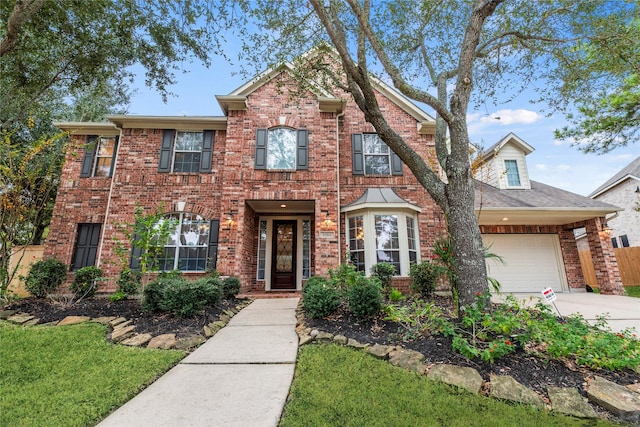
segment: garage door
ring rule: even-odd
[[[483,241],[485,246],[491,245],[490,252],[500,255],[504,259],[504,264],[491,259],[487,260],[488,275],[497,279],[500,283],[503,292],[532,292],[536,293],[549,286],[557,292],[562,292],[566,287],[566,277],[560,251],[558,236],[546,234],[540,235],[505,234],[484,234]]]

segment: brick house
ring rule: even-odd
[[[397,269],[396,287],[407,290],[410,263],[428,258],[435,240],[445,234],[446,226],[442,211],[401,161],[378,137],[357,106],[344,94],[315,89],[299,99],[290,99],[282,89],[291,83],[288,65],[269,70],[227,95],[216,97],[225,115],[218,117],[193,116],[165,117],[127,115],[109,116],[106,123],[56,123],[59,128],[70,131],[77,150],[68,154],[64,167],[44,256],[59,258],[75,269],[88,265],[99,265],[109,278],[116,278],[122,266],[115,254],[114,237],[122,239],[115,224],[133,221],[136,204],[151,212],[162,204],[169,215],[181,224],[165,246],[161,269],[180,269],[190,276],[199,276],[212,267],[224,275],[239,276],[245,293],[301,290],[304,280],[313,275],[325,275],[348,255],[359,269],[367,272],[375,262],[391,262]],[[514,136],[508,136],[487,157],[486,162],[504,160],[496,154],[521,149],[521,155],[508,154],[508,160],[516,159],[522,179],[517,187],[495,181],[478,182],[477,210],[486,241],[502,240],[494,247],[523,253],[518,262],[551,249],[554,256],[533,260],[537,274],[546,269],[559,271],[550,282],[559,292],[585,288],[572,229],[586,226],[604,294],[622,291],[610,240],[601,237],[603,217],[617,208],[528,180],[524,155],[531,147]],[[434,143],[435,120],[383,82],[377,81],[377,99],[391,126],[438,172]],[[519,279],[531,269],[510,264],[510,260],[499,275],[506,290],[539,290],[537,281],[526,288]],[[537,199],[544,207],[514,202],[515,191],[522,200]],[[110,280],[100,290],[114,292],[115,280]],[[558,203],[548,203],[550,192]]]

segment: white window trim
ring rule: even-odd
[[[394,277],[405,277],[409,276],[410,263],[409,258],[408,239],[406,217],[410,217],[414,219],[414,226],[416,245],[416,262],[421,262],[420,241],[418,219],[414,211],[406,210],[374,209],[367,209],[365,210],[353,211],[348,214],[345,223],[345,234],[348,243],[350,239],[348,223],[350,217],[363,216],[364,238],[365,268],[366,275],[369,276],[371,267],[377,263],[375,224],[375,215],[397,215],[398,236],[400,247],[400,271],[399,275]]]
[[[387,144],[380,137],[377,133],[363,133],[362,150],[363,171],[365,176],[390,176],[393,174],[392,167],[392,154],[393,152]],[[379,173],[373,173],[371,174],[367,173],[367,164],[366,162],[367,156],[376,156],[381,157],[386,156],[387,158],[388,173],[383,174]],[[375,135],[379,140],[383,144],[387,147],[387,154],[379,153],[367,153],[365,149],[366,145],[364,139],[365,135]]]
[[[198,166],[198,170],[189,172],[175,171],[175,163],[176,153],[189,153],[198,152],[202,155],[202,144],[199,150],[178,150],[177,147],[178,133],[200,133],[202,136],[202,142],[204,139],[204,131],[184,130],[176,130],[174,138],[173,145],[171,160],[171,166],[170,170],[174,173],[195,173],[199,171],[199,163]]]
[[[297,129],[292,128],[287,126],[278,126],[267,129],[266,159],[266,171],[276,172],[280,171],[285,172],[296,172],[298,163],[297,154],[297,138]],[[282,129],[293,132],[294,134],[294,140],[296,141],[296,145],[294,147],[294,155],[293,160],[294,164],[293,168],[269,168],[269,160],[271,156],[271,151],[270,136],[273,131],[281,130]]]
[[[207,260],[205,260],[205,266],[204,270],[180,270],[179,269],[180,256],[179,255],[180,248],[204,248],[206,252],[208,252],[209,242],[209,234],[208,234],[204,245],[196,245],[192,246],[179,244],[175,245],[164,245],[164,248],[175,248],[173,271],[178,270],[184,273],[207,273]],[[198,214],[191,212],[172,212],[165,214],[165,216],[178,215],[178,221],[176,225],[177,229],[178,243],[182,235],[182,226],[185,215],[189,214],[201,217],[204,223],[210,224],[210,221]],[[161,270],[164,271],[171,271],[173,270]],[[209,228],[209,233],[212,231]]]
[[[303,221],[306,220],[312,221],[310,216],[271,216],[267,217],[258,217],[258,224],[262,221],[266,221],[267,225],[266,234],[265,267],[265,279],[258,279],[256,269],[256,281],[265,283],[265,291],[271,291],[271,268],[273,252],[272,250],[273,226],[273,222],[279,220],[296,220],[297,227],[296,256],[296,290],[302,290],[303,261]],[[310,256],[313,251],[313,246],[310,249]],[[256,253],[256,267],[257,265],[257,251]]]
[[[103,137],[105,136],[97,138],[95,149],[95,156],[93,160],[92,170],[91,177],[106,178],[111,176],[111,172],[113,169],[113,164],[115,161],[115,157],[117,145],[115,136],[109,137]],[[110,171],[105,175],[97,175],[99,164],[99,158],[111,158]],[[113,142],[113,153],[109,156],[100,156],[100,149],[103,139],[107,141],[112,140]]]
[[[516,189],[526,188],[525,187],[521,170],[518,159],[511,158],[507,159],[503,159],[504,173],[504,177],[507,188]],[[516,167],[519,181],[521,183],[518,185],[510,185],[508,177],[507,161],[511,161],[515,162]]]

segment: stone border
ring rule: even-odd
[[[132,321],[125,318],[107,317],[92,318],[85,316],[68,316],[59,321],[41,324],[39,319],[32,315],[11,310],[0,311],[0,319],[16,325],[27,326],[61,326],[78,324],[88,322],[103,324],[110,329],[105,338],[112,343],[135,347],[144,347],[152,349],[174,349],[187,351],[197,347],[214,335],[221,329],[241,310],[251,303],[253,299],[249,298],[232,308],[226,310],[219,316],[219,320],[204,325],[202,335],[198,334],[176,339],[175,334],[163,334],[154,337],[150,334],[138,334]]]
[[[529,405],[542,409],[580,418],[599,418],[596,412],[576,388],[547,387],[548,398],[541,396],[536,392],[519,383],[512,376],[491,374],[490,381],[484,382],[478,371],[472,368],[445,364],[437,364],[427,365],[423,363],[425,357],[422,353],[397,346],[389,346],[377,344],[362,343],[342,335],[337,335],[306,327],[301,299],[296,311],[297,324],[296,328],[300,346],[313,343],[326,344],[336,344],[364,351],[377,358],[387,361],[391,364],[427,377],[432,380],[438,381],[464,389],[475,394],[481,394],[502,400]],[[625,387],[596,376],[593,380],[587,380],[588,384],[587,392],[588,400],[598,405],[623,420],[632,423],[640,423],[640,386],[636,384]]]

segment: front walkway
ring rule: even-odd
[[[298,337],[295,331],[296,322],[295,313],[299,298],[285,298],[281,299],[258,299],[234,316],[228,325],[167,373],[100,423],[99,427],[151,426],[155,427],[196,426],[212,426],[266,427],[277,426],[292,382],[297,355]]]
[[[577,292],[571,293],[568,292],[564,293],[556,293],[557,299],[555,303],[561,315],[565,316],[571,314],[579,313],[592,324],[598,316],[607,315],[607,323],[613,331],[618,332],[626,328],[635,328],[635,332],[640,335],[640,298],[612,295],[606,295],[582,292]],[[511,293],[519,300],[525,300],[529,304],[533,306],[539,300],[544,299],[541,293],[534,294],[524,293]],[[500,295],[495,295],[491,297],[493,301],[501,301],[504,297]],[[550,308],[555,312],[554,306],[550,304]]]

